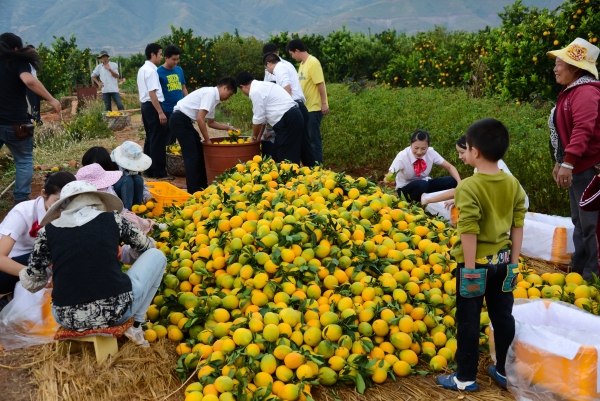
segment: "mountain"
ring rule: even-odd
[[[237,29],[242,36],[253,36],[265,39],[282,31],[324,34],[345,27],[352,31],[379,32],[385,29],[393,29],[410,33],[432,29],[436,25],[442,25],[451,30],[478,30],[488,26],[497,26],[500,20],[497,14],[515,0],[302,0],[221,0],[215,3],[208,0],[25,0],[0,0],[0,30],[13,32],[21,36],[25,42],[36,44],[42,42],[48,45],[55,37],[75,35],[80,47],[89,47],[95,51],[105,48],[114,54],[125,54],[142,51],[145,45],[170,32],[170,25],[193,29],[195,35],[212,37],[227,32],[233,32]],[[524,0],[523,4],[540,7],[557,8],[563,0]]]

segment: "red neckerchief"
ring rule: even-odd
[[[39,225],[37,219],[33,224],[31,230],[30,229],[29,234],[32,238],[36,238],[38,234],[38,231],[43,227]]]
[[[427,169],[427,165],[424,159],[417,159],[413,164],[414,171],[417,177],[421,179],[421,174]]]

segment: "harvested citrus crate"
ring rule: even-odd
[[[129,126],[131,126],[131,117],[129,114],[122,112],[103,112],[103,120],[107,122],[108,125],[111,130],[116,131],[124,129]]]
[[[150,193],[155,200],[155,205],[153,211],[156,215],[162,214],[165,206],[166,207],[173,205],[182,205],[189,200],[192,195],[178,188],[171,184],[164,182],[147,182],[146,184]]]

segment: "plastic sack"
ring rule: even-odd
[[[451,211],[445,208],[445,201],[440,202],[427,204],[425,208],[430,214],[434,215],[438,215],[444,218],[449,221],[451,221]],[[422,197],[422,201],[438,195],[447,191],[440,191],[439,192],[429,193],[425,193]]]
[[[570,218],[528,212],[525,219],[523,243],[521,253],[526,256],[540,259],[559,264],[568,264],[571,259],[571,255],[574,251],[573,236],[574,226]]]
[[[567,400],[590,401],[600,399],[600,371],[598,367],[598,357],[600,353],[600,318],[569,304],[557,301],[517,299],[512,311],[516,324],[515,337],[508,351],[506,363],[506,371],[508,382],[508,389],[517,400],[545,401],[554,400]]]
[[[55,333],[59,326],[55,321],[51,312],[51,299],[52,289],[45,289],[33,294],[23,288],[20,283],[15,284],[14,296],[13,300],[0,312],[0,345],[7,350],[22,348],[53,342]]]

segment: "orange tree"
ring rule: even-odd
[[[56,96],[60,94],[69,94],[71,88],[78,84],[91,83],[91,79],[90,62],[93,58],[88,47],[82,50],[78,49],[75,36],[73,35],[68,40],[63,37],[58,38],[54,37],[55,41],[48,47],[41,44],[36,48],[41,60],[41,67],[37,74],[39,79],[50,92]]]
[[[214,47],[215,41],[209,38],[195,37],[191,29],[185,30],[171,26],[171,34],[162,37],[157,41],[163,48],[172,44],[178,46],[182,51],[179,62],[179,66],[183,69],[188,89],[193,90],[203,86],[214,85],[218,79],[215,64],[215,51]]]

